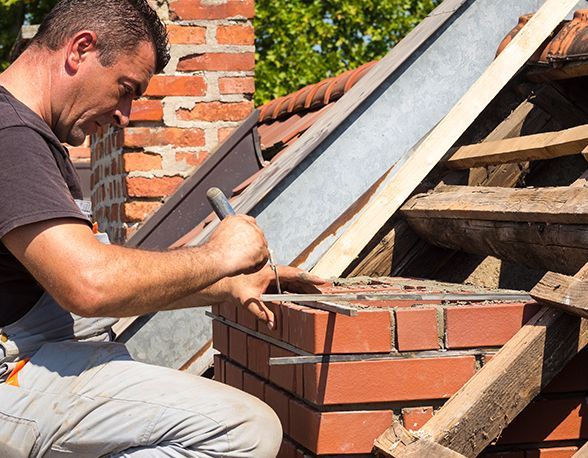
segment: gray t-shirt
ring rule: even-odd
[[[21,226],[52,219],[67,217],[79,219],[90,223],[81,212],[73,199],[82,199],[82,193],[77,175],[68,153],[44,121],[35,113],[11,95],[7,90],[0,86],[0,240],[10,231]],[[28,312],[44,292],[42,288],[18,260],[0,243],[0,327],[13,322]]]

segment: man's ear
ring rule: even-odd
[[[96,32],[85,30],[76,33],[68,42],[66,50],[66,62],[65,62],[68,73],[73,74],[77,73],[79,67],[87,58],[90,53],[98,51],[96,45],[97,41]]]

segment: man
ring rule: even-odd
[[[45,19],[31,45],[0,77],[0,364],[0,457],[48,456],[97,457],[276,456],[282,436],[278,419],[266,405],[245,393],[200,377],[132,361],[123,345],[109,342],[112,317],[131,316],[178,307],[189,296],[192,307],[227,301],[246,307],[271,327],[275,317],[259,299],[274,277],[266,264],[268,253],[265,238],[251,217],[241,216],[226,218],[204,246],[166,252],[148,252],[99,243],[75,201],[81,194],[71,161],[60,142],[78,145],[99,126],[128,123],[132,101],[143,93],[152,75],[162,70],[169,59],[165,28],[144,0],[62,0]],[[280,267],[280,276],[291,289],[305,290],[322,281],[289,267]]]

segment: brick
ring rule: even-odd
[[[571,446],[566,447],[560,447],[542,448],[535,450],[530,450],[526,451],[525,458],[571,458],[577,451],[579,447]]]
[[[466,348],[490,346],[503,346],[538,310],[538,305],[534,303],[522,304],[512,304],[471,305],[458,307],[447,307],[446,312],[446,322],[447,348]]]
[[[169,145],[185,147],[199,147],[205,145],[205,139],[203,130],[195,128],[188,129],[174,128],[148,128],[132,127],[125,129],[124,142],[124,147],[135,148],[139,148],[149,146],[161,146]]]
[[[255,90],[254,78],[250,77],[220,77],[219,80],[219,89],[221,94],[253,94]]]
[[[160,100],[154,100],[140,99],[133,102],[132,107],[130,118],[131,121],[163,121],[163,108],[162,104]]]
[[[566,366],[549,384],[543,391],[545,393],[568,392],[575,392],[588,391],[588,371],[586,371],[586,367],[588,367],[588,348],[585,348],[570,361]]]
[[[290,441],[285,438],[284,438],[282,442],[282,444],[276,458],[297,458],[297,449],[295,445]]]
[[[127,195],[130,197],[162,197],[170,195],[184,182],[183,178],[178,176],[171,177],[155,177],[151,178],[137,177],[126,177]]]
[[[284,392],[276,388],[269,384],[265,384],[264,400],[276,413],[282,425],[282,428],[285,434],[289,434],[289,401],[290,397]]]
[[[222,143],[224,140],[230,136],[232,132],[237,128],[234,127],[222,127],[218,129],[217,137],[218,139],[218,144]]]
[[[296,393],[297,380],[296,371],[303,368],[299,365],[273,365],[269,367],[269,380],[276,385],[292,393]],[[270,357],[277,357],[296,356],[294,353],[275,346],[270,344]]]
[[[225,382],[225,360],[219,355],[214,355],[214,380],[223,383]]]
[[[201,76],[196,76],[192,75],[188,76],[184,75],[177,76],[155,75],[151,80],[144,95],[152,97],[181,96],[202,96],[206,94],[207,87],[205,79]]]
[[[581,398],[547,399],[534,401],[521,412],[503,432],[497,444],[531,443],[549,441],[557,441],[581,439],[588,439],[588,424],[584,418],[584,413],[588,407],[588,400],[584,397]]]
[[[206,27],[190,26],[184,26],[168,24],[167,29],[170,44],[190,44],[194,45],[203,44],[206,42]]]
[[[266,380],[269,376],[269,372],[270,368],[269,364],[270,350],[270,344],[260,339],[258,339],[252,336],[247,336],[248,368]]]
[[[231,359],[239,363],[243,366],[247,367],[247,334],[234,328],[229,328],[229,355]]]
[[[402,351],[435,350],[439,348],[439,341],[437,321],[437,310],[432,308],[415,309],[409,308],[396,310],[396,327],[398,342],[398,350]]]
[[[217,350],[222,354],[228,356],[229,354],[229,327],[218,321],[214,320],[212,322],[212,331],[213,347]]]
[[[360,411],[338,412],[317,412],[300,402],[290,399],[290,436],[297,442],[315,454],[349,454],[370,453],[372,449],[374,440],[389,427],[393,419],[392,411]]]
[[[254,0],[228,0],[222,3],[218,2],[213,3],[202,0],[174,0],[169,3],[170,16],[172,20],[187,20],[208,19],[253,18],[255,14]]]
[[[252,330],[257,331],[257,327],[258,321],[255,315],[253,315],[247,308],[243,307],[237,307],[237,323],[247,328]]]
[[[129,222],[142,222],[149,216],[162,206],[161,202],[145,201],[130,201],[124,203],[122,207],[124,221]]]
[[[243,390],[248,393],[256,397],[261,400],[265,399],[264,398],[264,391],[265,385],[264,381],[260,378],[254,375],[249,372],[244,371],[243,378]]]
[[[162,168],[162,155],[157,154],[133,152],[123,154],[123,166],[125,172],[136,171],[144,171],[157,170]]]
[[[250,25],[219,25],[217,28],[216,38],[218,44],[229,45],[254,45],[254,28]]]
[[[446,399],[455,393],[475,372],[475,360],[473,356],[459,356],[455,357],[413,359],[341,362],[322,364],[304,364],[304,398],[317,405],[426,400],[431,399]]]
[[[243,390],[243,371],[241,368],[227,360],[225,362],[225,383],[228,385]]]
[[[317,354],[332,353],[362,353],[391,352],[391,322],[389,310],[370,310],[360,311],[355,317],[349,317],[315,309],[289,307],[287,312],[288,316],[288,339],[289,343],[306,351]]]
[[[402,415],[404,427],[409,430],[415,431],[420,429],[433,415],[434,411],[433,407],[429,406],[425,407],[406,408],[402,409]]]
[[[219,306],[219,315],[231,321],[236,322],[237,318],[237,307],[231,303],[225,302],[226,303],[221,303]]]
[[[253,109],[253,101],[235,102],[216,102],[204,102],[196,103],[192,109],[181,108],[176,111],[176,115],[179,120],[191,121],[195,120],[208,121],[216,121],[220,120],[229,121],[239,121],[247,117]]]
[[[245,53],[207,53],[190,55],[180,58],[177,68],[178,71],[253,71],[255,66],[255,57],[253,52]]]
[[[198,152],[177,152],[175,156],[177,162],[185,162],[189,165],[195,167],[201,165],[208,157],[208,152],[204,151],[200,151]]]
[[[79,160],[91,160],[91,148],[82,146],[76,147],[71,146],[67,146],[70,158],[74,161]]]

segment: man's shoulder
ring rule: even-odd
[[[25,105],[15,98],[3,88],[0,87],[0,136],[3,129],[18,128],[23,128],[33,131],[42,137],[46,142],[55,143],[59,143],[57,139],[53,133],[42,119]]]

